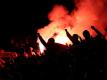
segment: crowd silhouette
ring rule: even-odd
[[[73,45],[65,45],[58,43],[55,42],[54,38],[49,38],[47,43],[46,41],[45,41],[40,34],[41,33],[37,33],[37,38],[39,38],[41,42],[45,47],[46,49],[43,54],[40,54],[40,52],[37,47],[34,49],[35,47],[30,45],[26,45],[19,47],[18,45],[14,46],[16,45],[11,46],[10,51],[13,52],[17,53],[17,57],[13,58],[14,57],[4,57],[0,56],[0,80],[27,80],[25,79],[32,80],[74,80],[89,80],[93,79],[98,80],[96,79],[105,80],[107,79],[106,73],[107,75],[107,41],[102,33],[93,26],[89,27],[94,31],[95,31],[97,35],[94,37],[92,37],[92,36],[88,30],[84,30],[83,33],[84,40],[77,34],[75,34],[71,35],[65,28],[66,37],[68,37],[72,44]],[[0,54],[4,52],[5,53],[6,53],[4,50],[3,52],[1,48],[0,50]]]

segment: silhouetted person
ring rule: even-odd
[[[55,42],[54,38],[49,38],[47,44],[45,41],[39,33],[38,32],[38,36],[41,42],[45,47],[47,50],[48,52],[48,50],[52,52],[53,50],[53,52],[57,52],[60,51],[61,48],[65,48],[66,50],[66,46],[62,44],[58,43],[55,43]],[[62,51],[63,51],[63,50],[62,49]]]
[[[81,42],[80,40],[79,42],[79,37],[81,41],[81,38],[76,34],[73,34],[73,37],[67,30],[66,28],[65,30],[67,36],[73,44],[74,45],[71,45],[70,49],[70,53],[73,54],[72,61],[71,66],[72,64],[72,71],[73,75],[72,73],[73,76],[72,76],[74,80],[76,80],[80,79],[80,58],[81,50],[80,52],[81,48]]]
[[[97,34],[98,37],[104,38],[104,35],[98,30],[93,26],[91,26],[92,30],[94,30]]]
[[[91,26],[92,30],[94,30],[97,34],[95,38],[94,44],[95,42],[96,46],[96,53],[97,51],[96,58],[97,62],[96,62],[98,67],[97,68],[99,72],[100,75],[100,71],[103,71],[104,65],[104,58],[107,52],[107,47],[106,49],[107,45],[106,42],[107,44],[107,42],[104,35],[96,28],[93,26]]]
[[[80,41],[77,39],[81,38],[76,34],[72,34],[74,35],[72,37],[69,32],[68,33],[67,29],[65,29],[67,37],[72,41],[73,45],[75,45],[76,43],[76,45],[80,44]]]
[[[106,39],[105,39],[105,36],[97,29],[94,26],[91,26],[92,30],[94,30],[97,34],[96,37],[94,38],[95,41],[94,42],[96,44],[96,48],[98,49],[98,48],[100,48],[99,50],[103,51],[103,49],[105,48],[106,45]],[[104,47],[104,48],[103,47]],[[102,49],[102,50],[101,49]]]
[[[64,73],[63,71],[65,70],[65,66],[61,66],[63,65],[63,60],[61,56],[60,57],[61,54],[59,53],[64,52],[62,51],[66,48],[61,48],[64,46],[62,44],[56,43],[55,44],[55,40],[53,38],[49,38],[47,43],[43,40],[42,36],[38,33],[38,36],[40,40],[45,47],[46,49],[45,54],[46,52],[47,61],[45,62],[49,63],[48,67],[47,68],[47,72],[49,72],[48,76],[49,74],[49,76],[53,76],[53,78],[63,77],[61,75],[65,74]]]
[[[83,33],[83,35],[86,41],[89,41],[91,38],[90,34],[88,30],[84,30]]]
[[[39,33],[37,33],[38,36],[41,42],[45,47],[46,49],[51,48],[54,46],[55,42],[56,41],[52,38],[49,38],[47,44],[45,41]]]
[[[90,34],[88,30],[84,30],[83,33],[84,40],[82,42],[82,47],[88,50],[92,49],[94,46],[93,40],[94,42],[94,40]]]
[[[38,36],[41,42],[45,47],[46,49],[46,53],[47,57],[50,57],[48,58],[52,57],[52,58],[56,57],[56,55],[60,53],[61,47],[63,45],[56,43],[55,42],[54,38],[49,38],[47,44],[45,41],[39,33],[38,32]]]
[[[88,30],[84,30],[83,33],[84,40],[82,42],[82,50],[81,57],[82,55],[81,61],[82,65],[81,63],[81,70],[82,68],[81,72],[82,70],[82,75],[81,75],[84,79],[84,75],[88,73],[88,74],[91,74],[93,70],[92,66],[93,67],[92,63],[93,61],[93,52],[92,52],[94,49],[93,39]],[[90,70],[90,71],[87,70],[91,69]],[[87,75],[89,76],[91,75]],[[94,58],[95,58],[95,57],[94,56]]]

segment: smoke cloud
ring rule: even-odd
[[[91,28],[90,29],[91,25],[95,26],[100,32],[106,36],[107,34],[107,32],[105,30],[107,27],[107,9],[106,11],[107,5],[107,0],[74,0],[76,6],[73,11],[69,13],[69,12],[66,7],[62,5],[58,5],[56,4],[50,12],[49,11],[48,17],[51,22],[46,26],[44,26],[44,28],[38,30],[38,31],[46,41],[50,38],[53,37],[54,37],[56,42],[63,43],[63,44],[68,43],[68,44],[71,43],[67,37],[65,33],[64,29],[68,29],[68,31],[69,31],[71,35],[75,33],[76,34],[80,35],[83,39],[83,35],[82,34],[84,30],[88,30],[92,36],[95,36],[96,34]],[[60,42],[62,41],[60,40],[66,40],[64,41]]]
[[[90,30],[91,34],[93,34],[93,33],[90,29],[91,24],[92,25],[96,26],[96,28],[104,34],[105,34],[105,29],[107,25],[107,9],[106,11],[107,4],[107,0],[75,0],[76,8],[75,10],[74,8],[74,15],[76,20],[73,22],[75,22],[74,26],[77,26],[74,28],[78,27],[77,28],[82,31],[85,29],[86,29]],[[72,15],[72,12],[71,13]]]

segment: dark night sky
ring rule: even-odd
[[[48,18],[47,20],[47,15],[50,10],[51,10],[53,5],[56,4],[61,4],[67,7],[67,8],[70,12],[74,7],[74,4],[72,0],[36,0],[32,2],[31,1],[29,2],[4,2],[2,7],[1,8],[1,23],[0,32],[0,36],[10,37],[11,36],[20,36],[27,35],[33,33],[34,29],[38,29],[40,27],[45,25],[49,23]]]

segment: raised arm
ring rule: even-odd
[[[81,37],[79,36],[78,36],[80,40],[81,43],[83,41]]]
[[[47,47],[47,45],[45,41],[39,33],[37,33],[38,36],[42,44],[46,47]]]
[[[66,34],[69,39],[73,42],[74,42],[73,39],[73,38],[67,30],[66,28],[65,30]]]
[[[98,34],[98,36],[104,37],[103,36],[103,34],[93,26],[90,27]]]

